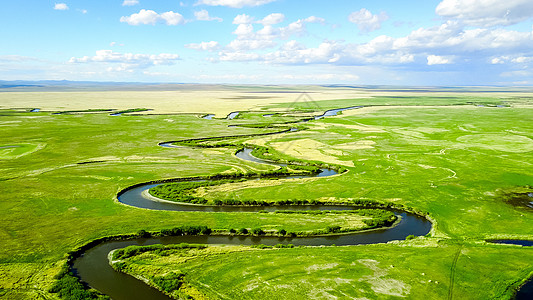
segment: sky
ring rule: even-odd
[[[348,84],[430,86],[498,85],[525,86],[533,85],[533,0],[412,0],[408,1],[386,0],[182,0],[7,0],[0,3],[0,80],[46,80],[258,84]]]

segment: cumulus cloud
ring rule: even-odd
[[[259,23],[265,25],[274,25],[280,23],[284,21],[285,17],[283,14],[279,13],[272,13],[267,16],[257,23]]]
[[[449,58],[446,58],[446,57],[434,55],[431,55],[427,56],[427,65],[436,65],[449,64],[453,61]]]
[[[69,8],[67,4],[63,3],[55,3],[54,8],[54,10],[68,10]]]
[[[380,14],[373,14],[368,10],[363,8],[359,11],[353,12],[349,15],[348,20],[353,23],[357,25],[360,31],[365,33],[370,32],[377,30],[381,28],[381,24],[389,18],[385,12],[381,12]]]
[[[197,20],[202,21],[215,21],[222,22],[223,20],[222,18],[216,17],[212,17],[210,16],[208,11],[204,9],[205,10],[195,11],[194,14]]]
[[[490,61],[491,64],[503,64],[511,62],[511,63],[520,65],[523,64],[527,64],[533,62],[533,56],[526,56],[520,55],[512,56],[507,55],[503,56],[499,56],[491,58]]]
[[[311,16],[303,20],[304,22],[309,23],[318,23],[323,24],[325,23],[325,19],[323,18],[317,17],[315,16]]]
[[[280,13],[273,13],[256,22],[255,18],[245,14],[237,15],[232,22],[238,26],[233,32],[237,37],[223,48],[219,54],[220,60],[242,60],[247,61],[257,59],[262,59],[263,55],[248,55],[243,51],[258,50],[276,47],[278,44],[278,40],[285,40],[293,36],[302,35],[306,33],[305,23],[325,23],[324,19],[318,17],[312,16],[305,19],[301,19],[291,23],[286,26],[275,26],[285,20],[285,16]],[[263,24],[262,28],[256,31],[253,24]]]
[[[175,54],[163,53],[155,55],[153,54],[144,54],[122,53],[114,52],[111,50],[98,50],[94,56],[84,56],[79,58],[73,57],[69,60],[69,63],[97,63],[116,64],[119,66],[113,67],[109,67],[116,71],[125,70],[131,70],[141,68],[146,68],[157,65],[174,65],[179,59],[179,55]]]
[[[181,14],[171,11],[166,12],[159,14],[152,10],[140,9],[139,13],[135,13],[129,16],[122,16],[119,21],[131,25],[142,25],[140,24],[149,25],[154,25],[159,22],[162,22],[168,25],[175,25],[184,24],[185,20]]]
[[[221,6],[225,6],[235,8],[241,8],[247,6],[258,6],[262,5],[276,1],[277,0],[200,0],[195,4],[198,5]]]
[[[232,23],[235,24],[249,24],[254,22],[254,18],[250,16],[245,14],[240,14],[242,15],[237,15],[234,19]]]
[[[430,66],[455,64],[455,68],[459,68],[458,62],[463,66],[470,65],[507,64],[511,67],[522,68],[530,67],[533,62],[533,31],[520,31],[497,27],[465,27],[464,21],[452,19],[436,26],[419,28],[404,36],[396,37],[381,35],[362,43],[350,43],[342,40],[336,41],[326,40],[314,45],[297,41],[299,37],[307,34],[306,23],[325,23],[324,19],[314,16],[294,21],[284,26],[279,25],[287,20],[283,14],[275,13],[260,19],[244,14],[237,15],[232,22],[237,26],[233,32],[236,38],[224,46],[213,41],[187,45],[192,49],[211,51],[217,50],[216,56],[210,58],[211,61],[255,61],[265,63],[285,65],[325,64],[341,66],[399,66],[416,70],[421,70]],[[363,9],[350,15],[350,20],[360,26],[362,31],[374,31],[389,17],[384,13],[375,15]]]
[[[139,1],[137,0],[124,0],[122,4],[122,6],[133,6],[139,4]]]
[[[211,42],[206,42],[196,43],[186,44],[185,47],[196,50],[213,51],[219,48],[220,46],[218,42],[214,41],[209,41]]]
[[[161,14],[160,13],[160,18],[165,21],[166,24],[169,25],[175,25],[184,24],[185,22],[185,20],[181,14],[173,12],[174,11],[169,11]]]
[[[483,27],[489,27],[499,25],[512,25],[530,19],[533,15],[533,1],[529,0],[507,0],[503,1],[499,0],[444,0],[437,5],[436,13],[445,18],[458,20],[467,25]]]

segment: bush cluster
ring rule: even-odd
[[[256,245],[251,245],[250,247],[254,248],[263,249],[281,248],[294,248],[294,245],[292,244],[277,244],[273,246],[270,246],[262,244],[258,244]]]
[[[180,289],[184,282],[184,275],[185,274],[172,272],[163,276],[157,276],[152,278],[153,283],[160,289],[168,293],[172,293],[172,292]]]
[[[57,293],[59,297],[63,299],[76,300],[96,299],[101,300],[107,300],[111,298],[98,292],[94,290],[89,290],[81,283],[79,279],[72,274],[69,270],[69,266],[65,265],[59,274],[55,276],[56,281],[52,287],[49,290],[50,293]]]
[[[204,249],[208,246],[197,244],[180,243],[182,244],[168,245],[164,245],[158,244],[146,246],[130,246],[117,250],[113,252],[113,260],[120,260],[124,259],[146,252],[150,251],[156,254],[159,254],[163,251],[173,250],[194,249]],[[125,266],[118,265],[121,263],[115,263],[114,265],[115,269],[120,269]]]
[[[185,225],[183,226],[176,227],[169,229],[165,229],[161,230],[159,235],[162,236],[171,236],[192,235],[208,235],[212,233],[212,229],[204,225],[197,226],[189,225]]]

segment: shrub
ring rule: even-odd
[[[152,235],[150,233],[144,230],[139,230],[136,235],[137,237],[142,238],[148,238]]]
[[[57,280],[54,284],[49,290],[50,293],[57,293],[59,297],[63,299],[74,300],[97,299],[110,299],[109,297],[101,294],[96,291],[92,290],[87,290],[84,285],[80,282],[78,278],[68,271],[68,266],[64,266],[60,273],[55,277]]]
[[[241,228],[237,231],[241,234],[248,234],[248,230],[245,228]]]
[[[327,226],[326,229],[327,232],[330,233],[336,233],[340,231],[341,227],[339,226]]]
[[[266,233],[260,228],[254,228],[250,230],[251,234],[259,236],[259,235],[263,235]]]
[[[184,275],[185,274],[175,273],[174,272],[167,274],[167,275],[154,277],[152,281],[154,282],[154,284],[164,291],[168,293],[170,293],[174,291],[179,289],[182,285],[184,281],[183,279]]]

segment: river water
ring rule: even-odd
[[[89,249],[74,260],[72,270],[79,278],[94,288],[116,300],[143,299],[152,300],[169,299],[166,295],[138,280],[128,275],[114,271],[108,261],[108,253],[112,250],[132,245],[171,244],[180,243],[252,245],[257,244],[273,245],[278,244],[290,244],[306,246],[331,245],[356,245],[361,244],[384,243],[394,240],[403,240],[409,235],[421,236],[427,234],[431,229],[431,224],[427,219],[410,213],[392,210],[402,219],[397,225],[391,228],[339,235],[308,237],[297,237],[293,238],[214,235],[206,236],[181,236],[104,242]],[[357,206],[325,205],[309,205],[259,206],[215,206],[193,205],[155,201],[145,196],[146,191],[159,184],[145,184],[119,193],[118,200],[123,203],[131,206],[155,210],[252,213],[264,210],[268,211],[285,210],[353,210],[362,208]],[[286,166],[286,164],[262,160],[251,155],[252,149],[243,149],[236,154],[239,158],[254,162],[282,166]],[[333,169],[323,169],[320,173],[315,175],[287,176],[283,178],[325,177],[339,174]]]

